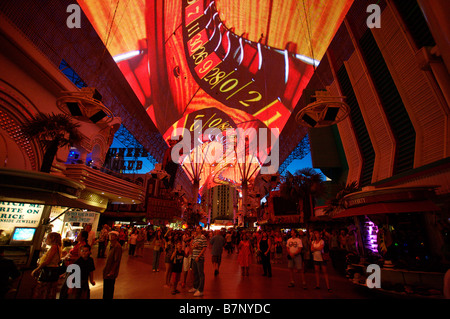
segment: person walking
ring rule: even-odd
[[[88,236],[88,232],[84,230],[82,230],[78,235],[76,241],[76,243],[73,247],[69,252],[69,253],[66,257],[67,265],[72,264],[80,257],[81,248],[86,245],[87,245]]]
[[[175,251],[172,253],[171,260],[173,264],[172,267],[172,293],[173,295],[180,292],[177,288],[179,282],[181,277],[181,274],[183,266],[183,262],[185,255],[182,245],[182,241],[177,241]]]
[[[272,246],[273,245],[271,240],[268,235],[267,232],[263,231],[261,238],[258,244],[258,253],[259,253],[261,257],[261,261],[263,268],[263,276],[265,276],[272,277],[271,260],[271,256],[270,254]]]
[[[135,256],[138,257],[143,257],[144,245],[145,245],[146,237],[145,229],[142,228],[138,230],[138,231],[136,243],[136,252]]]
[[[303,273],[304,271],[305,273],[308,268],[312,268],[311,257],[311,253],[309,237],[301,230],[300,230],[298,235],[302,242],[302,252],[301,250],[302,259]]]
[[[233,253],[233,236],[231,232],[229,230],[225,236],[226,242],[226,243],[225,247],[229,256],[231,254]]]
[[[192,241],[192,265],[194,277],[193,289],[192,287],[188,292],[194,292],[194,296],[198,297],[203,296],[204,284],[205,280],[204,269],[204,259],[205,253],[207,246],[207,242],[206,238],[202,233],[202,227],[197,225],[195,236]]]
[[[94,276],[95,266],[93,258],[91,256],[91,245],[86,245],[81,248],[80,255],[79,259],[73,264],[77,264],[80,268],[81,272],[81,287],[77,288],[73,288],[69,289],[68,295],[72,297],[71,299],[90,299],[90,290],[89,283],[94,286],[95,284]]]
[[[165,250],[164,248],[165,255],[164,259],[165,265],[165,283],[164,287],[170,287],[172,274],[172,267],[173,263],[171,259],[172,255],[175,250],[175,246],[173,237],[174,237],[172,232],[166,234],[165,239]]]
[[[237,251],[238,254],[238,249],[241,238],[241,233],[238,229],[237,231],[232,231],[232,243],[233,251],[235,247]]]
[[[104,224],[100,233],[97,241],[98,243],[98,247],[97,258],[105,258],[105,254],[108,241],[109,226],[106,224]]]
[[[183,247],[184,252],[183,267],[182,271],[181,288],[185,288],[188,276],[192,274],[192,253],[191,240],[190,234],[184,233],[188,236],[183,236],[183,243],[184,249]]]
[[[321,269],[329,292],[333,291],[330,288],[327,270],[326,266],[326,262],[323,257],[323,251],[325,244],[324,240],[322,239],[319,231],[315,229],[314,234],[314,239],[311,244],[311,250],[312,252],[315,271],[316,285],[315,289],[320,289],[319,282],[319,273]]]
[[[282,242],[283,240],[280,232],[279,231],[275,233],[274,240],[275,252],[275,256],[274,263],[279,264],[277,263],[282,263],[283,248],[283,244]]]
[[[158,272],[159,270],[159,261],[161,253],[163,249],[164,241],[162,233],[160,229],[158,229],[156,233],[152,243],[153,245],[153,272]]]
[[[244,276],[249,276],[249,267],[252,262],[253,250],[252,243],[251,245],[250,237],[248,233],[244,233],[242,239],[239,243],[238,248],[238,260],[241,267],[241,275]]]
[[[135,256],[137,241],[138,234],[136,229],[133,229],[132,233],[130,235],[128,240],[129,246],[128,255],[131,256]]]
[[[106,261],[105,266],[103,270],[103,299],[113,299],[114,294],[115,282],[118,276],[122,254],[122,247],[118,241],[119,237],[119,233],[116,231],[111,231],[109,234],[110,246]]]
[[[275,243],[274,245],[275,234],[273,230],[269,232],[267,232],[269,241],[271,244],[269,248],[270,250],[270,263],[274,263],[275,261]]]
[[[215,277],[219,274],[219,270],[221,262],[221,258],[224,246],[225,246],[226,242],[225,238],[223,236],[220,231],[216,231],[214,236],[210,239],[211,249],[212,261],[214,272]]]
[[[85,227],[85,229],[88,233],[87,243],[91,248],[96,242],[96,236],[95,232],[92,228],[92,224],[87,224]]]
[[[301,254],[303,245],[302,244],[302,240],[299,238],[296,230],[292,229],[291,232],[291,237],[287,241],[287,251],[288,267],[290,270],[290,282],[288,287],[295,287],[294,272],[296,270],[300,272],[303,286],[304,289],[307,289],[306,284]]]
[[[81,248],[88,244],[87,243],[89,233],[85,230],[83,230],[78,234],[76,243],[66,256],[64,259],[64,264],[66,267],[72,264],[80,258],[81,254]],[[64,281],[62,286],[61,287],[59,295],[59,299],[67,299],[68,297],[68,287],[67,282],[69,275],[70,274],[66,273],[64,275]]]
[[[128,236],[127,231],[128,230],[124,230],[123,228],[120,228],[118,241],[122,247],[123,246],[127,243]]]
[[[38,265],[30,274],[37,279],[37,285],[33,293],[33,299],[56,299],[57,288],[59,276],[60,275],[58,271],[59,265],[61,258],[61,242],[62,244],[60,233],[52,232],[47,235],[45,242],[50,247],[39,260]]]

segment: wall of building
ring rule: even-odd
[[[346,96],[346,101],[352,108],[351,115],[337,125],[348,166],[347,183],[355,181],[362,187],[414,173],[418,169],[440,161],[444,161],[450,157],[450,110],[448,97],[450,93],[450,79],[443,57],[449,48],[438,41],[418,40],[419,36],[425,37],[428,33],[426,20],[416,22],[419,28],[411,32],[410,22],[403,19],[402,11],[421,10],[421,2],[426,2],[427,9],[440,6],[439,2],[419,1],[418,7],[405,8],[401,2],[389,0],[379,2],[382,9],[381,20],[381,28],[368,28],[366,21],[368,14],[364,13],[365,5],[357,2],[353,5],[336,35],[318,69],[317,77],[324,79],[315,89],[326,89],[333,95]],[[446,192],[448,180],[444,178],[446,169],[440,179],[435,176],[416,180],[416,185],[424,184],[431,180],[442,185],[441,194]],[[440,32],[433,28],[433,38],[447,37],[445,28]],[[432,47],[419,44],[422,43],[435,43]]]
[[[220,185],[212,188],[208,191],[204,199],[202,199],[203,203],[205,208],[209,209],[211,213],[211,220],[218,219],[228,219],[233,220],[235,217],[235,208],[237,205],[237,200],[238,194],[237,190],[233,187],[226,185]],[[204,205],[206,204],[209,206]]]
[[[57,106],[57,99],[66,91],[75,92],[79,90],[63,73],[10,22],[4,17],[1,24],[0,34],[2,45],[2,49],[0,53],[0,93],[2,97],[0,104],[1,122],[0,126],[2,154],[0,159],[3,167],[10,168],[38,170],[42,159],[42,152],[37,140],[28,140],[21,133],[19,127],[27,119],[40,112],[49,114],[53,113],[57,114],[62,112]],[[117,118],[113,124],[103,126],[90,123],[76,121],[80,126],[80,131],[84,137],[82,143],[76,146],[84,156],[89,153],[93,153],[93,157],[101,166],[112,141],[111,127],[121,122]],[[58,152],[54,165],[55,170],[63,170],[70,148],[61,148]]]

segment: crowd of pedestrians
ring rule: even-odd
[[[48,233],[45,240],[46,248],[42,255],[37,262],[37,267],[31,272],[31,276],[37,281],[33,288],[32,299],[53,299],[57,298],[59,289],[59,299],[90,299],[90,285],[94,286],[96,284],[94,276],[94,272],[96,269],[94,260],[91,256],[92,245],[96,242],[95,233],[93,237],[91,227],[87,227],[79,232],[73,244],[69,239],[61,240],[61,234],[54,232]],[[107,258],[103,270],[103,299],[112,299],[114,295],[115,282],[119,272],[122,253],[122,247],[119,242],[119,232],[105,227],[100,233],[99,240],[99,245],[98,258]],[[76,271],[70,273],[69,269],[73,264],[78,266],[80,278],[72,278]],[[105,230],[107,233],[107,239],[101,236]],[[101,250],[106,250],[106,244],[109,248],[107,254]]]
[[[208,231],[199,226],[190,229],[174,230],[163,227],[156,228],[150,227],[111,227],[104,224],[96,234],[89,225],[79,232],[74,242],[68,239],[61,240],[61,235],[54,232],[48,233],[44,240],[45,248],[31,274],[35,281],[31,298],[42,299],[90,299],[90,287],[96,285],[96,276],[103,276],[103,299],[113,299],[116,279],[118,278],[122,255],[127,253],[129,258],[151,257],[152,268],[148,271],[159,272],[162,265],[164,273],[164,287],[169,288],[173,296],[181,291],[192,293],[196,297],[203,296],[205,288],[205,276],[219,276],[223,255],[234,255],[242,277],[255,276],[276,277],[277,273],[273,273],[273,266],[278,268],[286,266],[289,273],[289,281],[285,284],[290,288],[298,286],[304,289],[309,289],[304,272],[314,273],[314,289],[320,289],[323,281],[328,292],[332,292],[328,272],[329,264],[334,268],[333,257],[337,251],[351,253],[356,251],[354,236],[349,229],[335,230],[320,230],[316,229],[298,230],[292,229],[288,231],[231,229],[227,230]],[[69,284],[71,279],[69,272],[60,272],[71,265],[78,265],[81,271],[81,285],[71,289]],[[0,254],[3,267],[8,278],[18,278],[20,272]],[[96,261],[91,256],[93,245],[98,245],[96,259],[105,258],[102,271],[96,271]],[[212,272],[205,273],[205,259],[207,248],[211,256]],[[3,280],[0,289],[4,296],[8,291],[7,280]],[[149,247],[144,252],[144,245]]]
[[[164,287],[170,288],[172,294],[180,293],[180,289],[186,288],[187,281],[193,284],[187,291],[198,297],[203,296],[205,281],[205,254],[208,247],[210,248],[213,271],[211,275],[218,276],[223,254],[231,255],[236,253],[242,276],[250,276],[250,266],[256,262],[261,265],[261,275],[269,278],[273,276],[272,265],[286,265],[291,275],[287,287],[295,287],[298,273],[298,282],[304,289],[308,289],[305,277],[305,271],[315,271],[315,289],[320,289],[320,280],[322,276],[329,293],[331,289],[327,269],[327,263],[330,259],[330,252],[336,249],[353,250],[353,241],[346,231],[331,231],[310,229],[306,232],[293,229],[287,232],[270,230],[260,230],[256,231],[229,229],[230,230],[207,231],[198,226],[192,229],[174,230],[163,227],[123,227],[112,228],[106,224],[95,234],[89,225],[79,232],[75,242],[71,243],[68,239],[61,241],[61,236],[56,233],[49,233],[46,238],[47,250],[40,259],[32,274],[36,280],[33,298],[56,298],[57,294],[58,281],[64,283],[60,285],[59,299],[90,299],[89,287],[95,285],[94,272],[96,268],[94,260],[91,256],[92,246],[98,244],[97,258],[106,258],[103,271],[103,299],[114,299],[115,282],[118,275],[123,251],[133,258],[144,257],[144,244],[149,245],[152,259],[152,272],[159,272],[160,265],[164,263]],[[43,270],[53,267],[66,269],[71,264],[79,264],[81,271],[81,288],[69,288],[70,273],[64,272],[55,280],[45,280],[40,277]]]

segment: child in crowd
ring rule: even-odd
[[[185,255],[185,253],[182,247],[182,243],[180,241],[176,243],[176,248],[173,253],[171,257],[171,260],[173,264],[172,267],[172,294],[180,293],[177,289],[178,282],[180,281],[181,274],[183,267],[183,262]]]
[[[185,288],[188,275],[193,273],[192,272],[191,266],[192,264],[191,258],[192,254],[192,248],[190,244],[191,240],[191,237],[187,236],[184,240],[183,244],[184,248],[184,256],[182,273],[181,288]]]
[[[77,288],[69,289],[69,294],[72,298],[77,299],[90,299],[90,290],[89,283],[95,285],[94,277],[94,273],[95,267],[93,258],[91,256],[91,247],[88,245],[84,245],[86,246],[81,247],[80,254],[80,258],[77,259],[74,264],[79,265],[81,272],[81,288]]]

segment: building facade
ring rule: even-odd
[[[356,184],[360,191],[346,197],[345,204],[334,212],[336,218],[369,215],[381,225],[397,220],[398,225],[409,225],[410,232],[418,231],[414,225],[423,224],[425,236],[421,231],[417,235],[427,237],[431,254],[449,258],[447,228],[450,215],[450,110],[449,43],[449,23],[442,15],[445,5],[444,1],[406,1],[387,0],[379,2],[380,14],[378,18],[379,27],[370,26],[366,3],[355,1],[328,49],[307,89],[311,91],[327,90],[334,96],[343,96],[350,109],[349,115],[342,121],[330,127],[309,129],[313,166],[319,168],[336,184]]]
[[[208,190],[206,194],[204,194],[202,200],[205,205],[204,207],[208,207],[210,214],[210,221],[212,224],[216,220],[228,220],[233,222],[236,217],[236,210],[238,199],[239,194],[236,188],[232,187],[228,185],[219,185]]]

